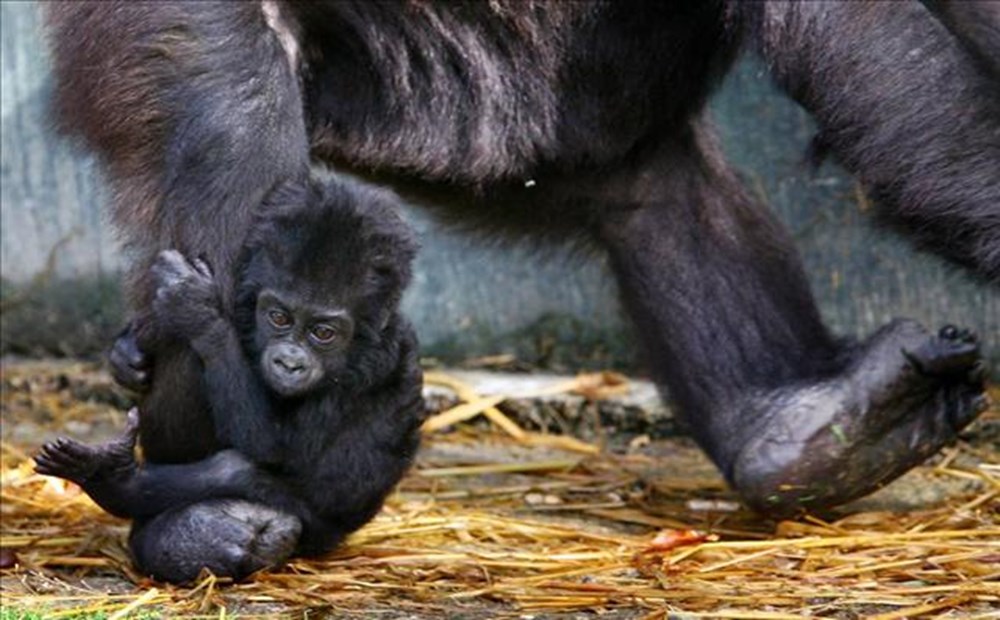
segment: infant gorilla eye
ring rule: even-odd
[[[336,338],[338,333],[332,326],[325,324],[316,324],[311,330],[311,335],[314,340],[322,344],[327,344],[331,342]]]
[[[288,327],[292,322],[291,317],[286,313],[280,310],[271,310],[268,314],[268,319],[273,326],[280,328]]]

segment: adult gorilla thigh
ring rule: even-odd
[[[930,8],[962,43],[971,54],[976,57],[988,71],[992,71],[996,77],[1000,80],[1000,4],[994,0],[971,1],[967,0],[924,0],[924,4]]]

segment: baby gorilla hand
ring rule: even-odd
[[[153,310],[159,328],[163,333],[186,340],[192,340],[205,333],[209,327],[221,318],[218,293],[214,277],[207,263],[200,259],[189,261],[177,250],[166,250],[160,253],[151,269],[156,286],[156,294],[153,304]]]
[[[108,354],[107,358],[112,378],[121,386],[136,393],[145,393],[150,389],[153,366],[153,360],[139,345],[134,322],[130,323],[116,338]]]
[[[125,490],[138,469],[134,451],[139,429],[138,411],[134,408],[129,411],[125,430],[121,436],[102,445],[88,446],[68,438],[60,438],[43,446],[39,455],[35,457],[35,471],[40,474],[62,478],[77,484],[107,511],[120,516],[127,516],[118,504],[126,495]]]

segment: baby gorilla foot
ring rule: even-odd
[[[104,444],[93,446],[88,446],[68,438],[60,438],[44,445],[35,460],[36,464],[35,471],[40,474],[62,478],[82,485],[99,478],[118,478],[130,476],[137,467],[134,452],[138,431],[138,412],[133,408],[127,415],[126,428],[121,436]]]
[[[956,439],[957,433],[988,406],[984,391],[985,366],[980,357],[975,337],[970,332],[947,326],[934,336],[914,322],[898,320],[879,331],[859,349],[842,375],[818,383],[779,390],[753,399],[746,417],[755,421],[729,475],[733,483],[751,506],[769,514],[782,515],[840,504],[880,488]]]
[[[134,450],[138,433],[139,418],[137,410],[132,408],[127,415],[126,428],[121,436],[104,444],[89,446],[68,438],[60,438],[44,445],[35,459],[35,471],[40,474],[62,478],[80,485],[94,500],[111,513],[125,516],[115,505],[105,505],[109,497],[117,498],[122,495],[121,491],[133,477],[137,469]]]
[[[241,500],[224,499],[206,501],[163,513],[145,523],[136,523],[130,536],[130,544],[136,564],[140,571],[159,580],[175,583],[187,583],[196,579],[203,569],[207,569],[217,576],[241,580],[256,571],[277,565],[288,559],[295,549],[301,530],[301,522],[295,517],[266,506]]]

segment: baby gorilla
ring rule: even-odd
[[[218,425],[240,425],[242,434],[252,431],[253,452],[232,440],[205,458],[185,463],[135,461],[134,448],[139,429],[139,413],[131,411],[125,435],[107,444],[89,447],[65,438],[45,445],[36,460],[38,472],[77,482],[102,508],[134,521],[129,541],[138,569],[160,580],[186,583],[203,569],[238,579],[296,554],[313,555],[328,551],[375,515],[389,492],[404,474],[417,450],[423,407],[416,341],[411,325],[397,312],[401,293],[410,278],[415,242],[384,193],[351,184],[309,181],[273,191],[244,247],[237,276],[238,294],[233,317],[222,310],[216,282],[207,264],[172,250],[162,252],[151,271],[158,287],[149,326],[158,339],[187,341],[203,364],[203,384],[180,387],[203,392],[219,437],[242,436]]]

